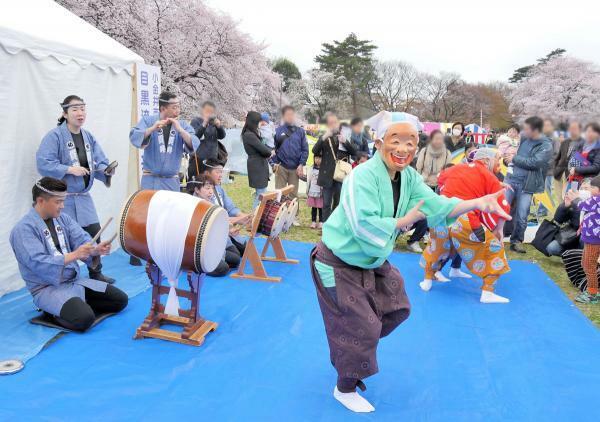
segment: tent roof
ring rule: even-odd
[[[4,5],[0,14],[0,46],[10,54],[16,54],[24,50],[28,52],[38,60],[44,59],[50,56],[64,64],[73,60],[83,67],[93,65],[102,69],[110,68],[117,72],[124,70],[131,73],[133,63],[144,63],[143,58],[61,6],[51,0],[17,0]]]

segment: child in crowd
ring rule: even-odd
[[[600,302],[600,295],[598,292],[598,281],[597,266],[600,253],[600,176],[595,176],[590,183],[590,189],[591,197],[587,199],[580,201],[577,205],[579,209],[584,215],[580,228],[581,236],[581,240],[584,244],[582,264],[588,282],[587,286],[587,290],[578,295],[575,299],[579,303],[596,304]]]
[[[367,153],[362,151],[358,151],[356,154],[356,160],[353,162],[352,167],[353,168],[354,168],[360,164],[361,164],[367,161],[368,159],[369,158]]]
[[[323,193],[322,187],[317,184],[319,173],[319,169],[322,157],[319,155],[315,155],[313,166],[308,173],[307,184],[307,204],[311,209],[311,223],[310,227],[313,229],[322,227]],[[317,224],[317,213],[319,222]]]

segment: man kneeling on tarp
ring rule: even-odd
[[[57,323],[70,330],[84,331],[92,325],[96,317],[96,313],[110,313],[119,312],[127,306],[128,298],[123,291],[102,281],[80,277],[78,259],[90,265],[94,256],[107,255],[111,248],[110,243],[91,244],[91,236],[82,229],[78,223],[66,214],[61,213],[67,193],[67,186],[63,181],[49,177],[43,177],[32,187],[33,207],[15,226],[11,232],[10,242],[19,266],[20,273],[33,297],[34,304],[46,313],[53,315]]]

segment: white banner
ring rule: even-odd
[[[159,113],[159,97],[161,90],[161,71],[160,67],[146,64],[136,64],[136,82],[137,104],[137,117],[139,121],[142,117],[155,115]],[[142,171],[142,160],[143,150],[139,149],[139,174],[141,179]]]

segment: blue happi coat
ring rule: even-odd
[[[214,185],[214,194],[212,198],[213,204],[218,205],[224,208],[228,214],[229,217],[235,217],[241,214],[240,208],[237,208],[233,201],[226,193],[223,188],[219,185]],[[229,237],[227,243],[227,247],[234,246],[230,238],[233,237],[236,241],[240,243],[244,243],[245,241],[243,237],[239,235]]]
[[[163,190],[180,191],[179,172],[184,151],[193,152],[199,147],[200,141],[196,136],[193,128],[186,121],[178,120],[184,130],[190,134],[192,138],[193,149],[188,148],[180,134],[172,126],[167,149],[165,146],[162,129],[154,131],[148,138],[144,138],[145,131],[160,119],[160,115],[144,116],[130,132],[130,141],[137,148],[143,149],[143,168],[144,174],[141,180],[141,189]]]
[[[37,171],[43,176],[47,176],[63,180],[68,185],[68,195],[65,201],[65,207],[63,211],[77,221],[83,227],[100,222],[90,192],[95,178],[105,183],[106,179],[104,172],[109,163],[100,145],[95,138],[89,131],[81,129],[90,170],[89,184],[86,188],[83,176],[75,176],[67,173],[68,167],[80,165],[72,135],[65,122],[48,132],[43,138],[36,154]]]
[[[68,215],[63,213],[53,221],[63,254],[56,248],[47,225],[35,209],[31,208],[29,212],[15,225],[10,234],[10,243],[16,258],[21,275],[33,297],[33,301],[37,307],[56,316],[60,316],[60,311],[65,302],[74,297],[78,297],[85,301],[85,287],[102,293],[106,290],[107,284],[97,280],[79,277],[79,266],[77,261],[65,265],[64,254],[74,251],[83,244],[90,241],[91,237],[83,230],[77,222]],[[90,264],[92,257],[85,263]]]

